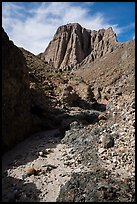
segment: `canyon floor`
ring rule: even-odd
[[[135,201],[135,137],[135,120],[134,122],[135,110],[134,95],[130,98],[126,98],[126,102],[122,99],[115,100],[113,104],[113,100],[108,103],[105,111],[99,111],[101,115],[107,116],[98,121],[85,124],[76,121],[70,122],[70,128],[63,133],[58,129],[41,132],[35,134],[19,144],[11,150],[3,155],[2,162],[2,196],[4,202],[65,202],[89,202],[99,201],[103,202],[112,201],[124,202]],[[72,107],[69,111],[69,114],[88,111]],[[88,110],[89,115],[90,117],[95,110]],[[110,136],[115,141],[112,144]]]

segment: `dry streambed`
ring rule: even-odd
[[[59,130],[57,129],[55,130],[43,132],[36,134],[19,144],[14,148],[3,156],[2,163],[2,193],[3,201],[27,202],[35,202],[39,201],[40,202],[44,201],[49,202],[55,202],[59,194],[60,190],[60,186],[65,184],[69,180],[72,173],[77,172],[86,171],[86,166],[84,169],[83,165],[76,165],[75,161],[72,154],[70,152],[72,149],[65,144],[60,144]]]

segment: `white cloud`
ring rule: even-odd
[[[119,28],[117,24],[113,25],[108,23],[106,19],[102,13],[96,13],[94,16],[89,9],[89,5],[85,3],[90,3],[90,6],[95,4],[92,2],[86,2],[79,6],[70,2],[50,2],[48,3],[44,2],[40,3],[33,7],[27,10],[25,8],[21,3],[4,2],[2,9],[2,23],[5,30],[9,36],[12,41],[19,47],[23,47],[28,50],[35,54],[40,54],[38,53],[43,52],[48,45],[50,40],[52,40],[54,34],[59,26],[69,23],[78,23],[82,26],[88,29],[92,29],[97,30],[101,28],[107,28],[112,26],[114,30],[117,34],[123,32],[123,28]],[[33,4],[34,2],[30,3]],[[25,2],[27,4],[29,3]]]

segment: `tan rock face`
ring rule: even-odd
[[[65,25],[64,25],[58,28],[58,29],[52,41],[51,41],[43,54],[40,54],[40,57],[46,61],[50,62],[55,68],[66,69],[70,69],[75,65],[79,64],[81,62],[85,59],[87,63],[88,60],[93,61],[97,58],[102,56],[107,53],[112,51],[113,50],[113,46],[116,42],[116,36],[112,28],[105,29],[101,29],[97,31],[94,31],[88,30],[82,27],[77,23],[71,24],[72,23]]]
[[[7,35],[2,28],[2,120],[3,118],[2,125],[2,147],[3,151],[17,143],[27,136],[30,132],[31,121],[30,110],[30,100],[29,83],[28,72],[24,58],[21,51],[10,41]]]

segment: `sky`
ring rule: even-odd
[[[87,29],[94,30],[98,30],[103,28],[107,28],[111,26],[116,34],[118,42],[123,42],[135,39],[135,2],[2,2],[2,25],[5,31],[8,35],[11,40],[19,47],[23,47],[34,54],[38,54],[44,52],[49,43],[53,38],[56,31],[59,26],[64,25],[68,23],[79,23],[83,27]]]

